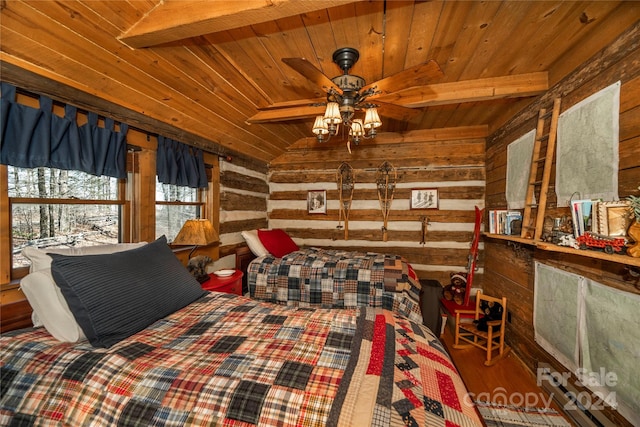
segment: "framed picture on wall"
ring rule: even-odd
[[[412,189],[411,192],[410,205],[410,209],[438,209],[438,189],[432,188],[422,188],[418,189]]]
[[[308,206],[308,214],[326,214],[326,190],[312,190],[308,192],[307,202]]]

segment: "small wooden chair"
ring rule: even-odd
[[[475,346],[486,351],[486,357],[485,366],[490,366],[508,354],[511,348],[505,344],[505,331],[507,312],[506,307],[507,301],[506,297],[498,298],[485,295],[478,291],[476,297],[476,306],[475,310],[455,310],[455,339],[453,347],[457,349]],[[501,319],[486,321],[488,331],[478,330],[478,322],[471,322],[467,319],[461,318],[461,314],[474,314],[474,320],[478,320],[485,316],[481,308],[483,300],[489,304],[496,303],[501,304],[503,309]],[[493,354],[496,349],[498,353],[494,358]],[[466,342],[468,344],[461,344],[460,341]]]

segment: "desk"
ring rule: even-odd
[[[242,282],[243,272],[239,270],[236,270],[231,276],[220,277],[213,273],[209,274],[210,279],[200,284],[204,290],[222,292],[242,295]]]

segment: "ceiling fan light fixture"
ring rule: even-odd
[[[338,124],[342,122],[342,118],[340,113],[339,104],[336,102],[328,102],[323,119],[326,124]]]
[[[381,126],[382,124],[376,107],[371,107],[366,109],[365,113],[364,128],[367,129],[373,129]]]
[[[354,137],[360,137],[364,135],[364,130],[363,123],[361,119],[354,119],[351,125],[350,129],[349,134]]]
[[[351,68],[359,58],[359,52],[353,48],[342,48],[334,51],[333,60],[343,71],[342,75],[330,79],[334,86],[325,89],[327,93],[327,103],[324,115],[316,117],[312,128],[318,142],[322,143],[328,141],[337,134],[340,123],[343,123],[345,127],[343,133],[348,129],[348,136],[347,147],[351,153],[350,145],[352,141],[357,146],[362,139],[372,139],[376,137],[378,128],[382,123],[375,104],[365,103],[368,97],[379,94],[374,86],[364,89],[366,85],[364,78],[349,74]],[[354,119],[356,112],[364,109],[364,122],[362,118]]]
[[[312,130],[312,132],[316,135],[320,136],[325,135],[329,133],[329,130],[327,124],[324,120],[324,116],[317,116],[314,123]]]

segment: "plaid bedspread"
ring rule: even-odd
[[[414,272],[404,258],[396,255],[378,253],[336,250],[310,247],[295,251],[282,258],[276,258],[270,255],[253,260],[247,270],[250,295],[257,299],[293,306],[331,308],[353,308],[361,306],[382,307],[404,315],[417,322],[422,322],[422,316],[419,302],[420,284]]]
[[[2,394],[0,398],[0,425],[119,426],[288,426],[365,425],[480,426],[481,422],[450,359],[428,329],[386,310],[370,308],[335,310],[294,308],[261,302],[241,297],[214,292],[108,349],[94,348],[85,343],[58,343],[43,329],[31,329],[6,333],[0,339],[0,364],[2,375]]]

